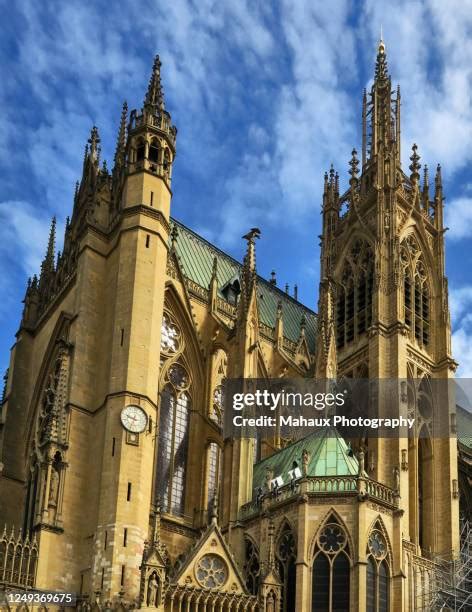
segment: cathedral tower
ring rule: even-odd
[[[401,498],[411,539],[425,553],[439,553],[457,548],[457,505],[453,493],[453,482],[457,479],[454,437],[449,436],[449,417],[456,411],[451,387],[446,383],[453,375],[456,365],[451,356],[451,334],[444,257],[443,201],[440,165],[435,173],[434,193],[430,193],[428,169],[425,165],[422,184],[420,174],[421,165],[416,143],[412,148],[410,174],[403,172],[401,161],[400,87],[393,93],[387,64],[385,43],[379,41],[374,80],[370,93],[364,93],[362,119],[362,156],[361,173],[355,149],[349,163],[349,187],[345,193],[339,194],[339,180],[333,169],[325,177],[321,270],[320,315],[326,310],[326,292],[322,287],[328,283],[336,287],[334,312],[338,377],[402,380],[402,391],[398,392],[399,413],[416,417],[417,427],[414,438],[401,440],[372,439],[368,440],[368,462],[373,476],[378,480],[393,485],[397,473],[400,477]],[[439,520],[449,528],[439,531],[434,529]]]

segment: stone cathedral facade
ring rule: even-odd
[[[351,152],[349,190],[340,194],[338,174],[332,169],[326,174],[322,202],[321,279],[317,314],[277,287],[275,277],[265,281],[256,272],[257,228],[248,231],[245,261],[239,263],[171,217],[172,176],[177,132],[164,102],[158,57],[141,110],[123,109],[112,171],[100,159],[99,132],[92,128],[61,253],[55,254],[55,221],[39,276],[28,281],[22,318],[13,348],[0,415],[0,522],[7,524],[0,542],[0,585],[75,592],[83,609],[140,608],[167,611],[400,611],[429,609],[427,596],[436,554],[451,555],[459,549],[459,496],[457,437],[433,438],[432,419],[437,409],[455,425],[455,402],[448,396],[439,408],[429,390],[431,380],[452,378],[456,365],[451,355],[451,333],[444,259],[443,197],[440,166],[431,180],[413,145],[409,175],[400,165],[400,90],[392,91],[384,44],[380,42],[372,90],[363,97],[362,153]],[[341,435],[317,431],[302,439],[225,439],[222,431],[224,382],[227,378],[342,378],[400,378],[409,381],[397,410],[413,413],[428,435],[407,440],[370,439],[362,446],[348,445]],[[291,470],[296,461],[301,477],[273,494],[270,479]]]

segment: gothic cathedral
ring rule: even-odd
[[[379,43],[373,86],[363,97],[361,158],[352,150],[348,191],[340,193],[338,175],[333,168],[326,174],[322,202],[321,279],[317,314],[277,287],[275,276],[267,281],[256,274],[257,227],[248,232],[246,256],[241,264],[171,217],[172,175],[178,132],[165,105],[157,56],[141,111],[123,108],[112,171],[101,160],[98,128],[92,128],[61,253],[55,254],[55,219],[40,273],[28,281],[22,318],[13,348],[0,413],[0,523],[0,587],[74,592],[81,610],[142,609],[178,612],[410,611],[431,609],[428,600],[436,555],[455,555],[459,545],[459,482],[457,436],[434,438],[432,422],[437,409],[457,428],[455,401],[446,395],[439,408],[431,392],[432,380],[452,378],[456,365],[451,355],[451,332],[445,264],[441,167],[431,181],[414,144],[408,175],[401,166],[400,90],[392,91],[384,43]],[[398,403],[398,413],[415,413],[417,430],[411,439],[369,439],[364,448],[348,444],[339,432],[332,436],[318,430],[302,439],[224,439],[224,380],[238,378],[388,378],[408,381]],[[295,460],[300,467],[300,478],[272,494],[271,478],[291,470]]]

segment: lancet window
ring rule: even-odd
[[[208,512],[211,514],[215,502],[215,498],[218,499],[220,481],[221,479],[221,469],[222,465],[221,456],[222,455],[220,446],[215,442],[210,442],[207,449],[207,486]]]
[[[287,524],[282,531],[277,541],[276,554],[279,574],[282,584],[282,610],[289,612],[295,612],[296,580],[296,560],[297,550],[295,538],[293,532]]]
[[[403,277],[404,317],[405,323],[410,329],[411,335],[421,346],[426,347],[430,344],[430,295],[427,271],[417,243],[413,236],[409,236],[401,245],[400,258],[402,267]]]
[[[326,525],[321,529],[316,542],[312,578],[312,612],[333,612],[350,609],[350,557],[348,541],[346,532],[338,523],[334,517],[330,517]]]
[[[367,554],[366,596],[366,606],[367,612],[389,612],[389,591],[390,587],[389,580],[390,573],[387,556],[388,552],[387,546],[385,538],[380,530],[376,528],[371,531],[368,541]]]
[[[336,329],[337,347],[341,348],[347,345],[364,334],[372,323],[372,305],[374,258],[373,252],[369,244],[362,240],[356,240],[348,254],[344,263],[340,281],[337,288],[336,313]]]
[[[259,590],[260,578],[260,563],[258,550],[253,542],[249,538],[245,538],[245,557],[244,572],[248,591],[253,595],[257,595]]]
[[[183,335],[178,325],[170,313],[166,311],[163,318],[161,333],[161,388],[159,410],[159,433],[157,455],[156,482],[155,490],[164,511],[172,514],[183,515],[185,507],[185,484],[187,472],[187,464],[191,402],[191,377],[184,363],[184,358],[182,354],[184,348]]]

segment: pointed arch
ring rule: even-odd
[[[260,562],[260,553],[259,548],[250,534],[246,533],[244,534],[245,558],[243,569],[247,588],[250,594],[254,595],[258,595],[259,590],[261,569]]]
[[[350,554],[355,550],[352,537],[345,523],[335,508],[331,507],[325,514],[321,520],[310,542],[308,549],[308,556],[309,562],[313,562],[316,551],[316,546],[318,538],[324,527],[329,524],[335,523],[342,527],[346,534],[347,538],[347,543]]]
[[[385,539],[387,549],[387,556],[391,564],[393,561],[393,550],[387,530],[382,518],[380,514],[375,518],[374,518],[369,527],[367,532],[369,536],[374,530],[380,531]]]
[[[313,609],[332,610],[350,610],[351,574],[353,549],[347,528],[333,507],[325,516],[315,535],[310,556],[312,567],[312,601]]]
[[[296,612],[295,604],[296,592],[296,571],[297,543],[294,530],[291,527],[289,522],[285,516],[278,530],[278,536],[275,542],[275,554],[278,572],[282,585],[281,594],[283,612]]]
[[[373,309],[373,300],[375,251],[370,241],[360,234],[354,234],[346,244],[335,270],[335,276],[337,284],[336,309],[336,347],[341,349],[366,333],[372,323]]]
[[[195,401],[196,405],[202,405],[202,396],[204,385],[203,358],[200,346],[201,346],[195,324],[191,314],[190,308],[186,306],[171,283],[166,288],[164,304],[164,308],[171,314],[180,327],[184,341],[184,345],[175,357],[180,356],[186,361],[186,365],[191,372],[194,383]],[[168,360],[169,365],[173,360]]]
[[[62,310],[52,333],[43,358],[42,364],[39,371],[29,407],[26,421],[29,425],[26,435],[26,442],[24,450],[26,461],[30,453],[35,433],[37,418],[40,405],[41,396],[51,370],[57,358],[59,352],[63,351],[67,352],[69,359],[72,357],[72,346],[69,341],[69,335],[70,325],[74,316]]]
[[[367,570],[366,575],[366,608],[367,612],[388,612],[390,608],[390,598],[393,557],[391,547],[386,530],[380,515],[373,522],[368,532],[368,537],[366,549]]]

